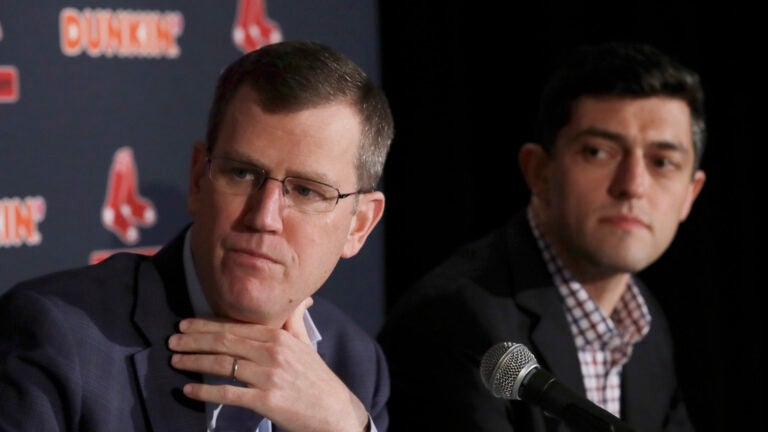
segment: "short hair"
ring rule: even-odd
[[[394,133],[393,119],[387,99],[382,90],[374,84],[358,65],[340,53],[325,45],[314,41],[285,41],[268,45],[242,56],[228,66],[219,77],[209,114],[206,137],[208,153],[211,153],[218,140],[221,126],[228,107],[237,91],[246,83],[256,94],[259,107],[270,113],[294,112],[334,102],[347,102],[359,113],[362,130],[362,139],[358,149],[355,168],[359,188],[364,191],[372,191],[380,179]]]
[[[704,151],[706,130],[702,87],[698,74],[686,68],[652,46],[641,44],[611,42],[603,44],[583,46],[574,51],[551,77],[540,98],[537,125],[540,143],[551,153],[558,133],[570,121],[574,104],[581,96],[613,96],[635,98],[658,96],[667,96],[683,100],[690,109],[692,124],[692,138],[694,150],[694,170],[698,169]]]

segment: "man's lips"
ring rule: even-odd
[[[280,262],[269,254],[252,249],[236,247],[228,248],[226,251],[242,258],[255,262],[265,262],[273,264],[279,264]]]
[[[650,229],[650,224],[648,223],[642,218],[632,214],[611,214],[613,215],[602,216],[599,220],[600,222],[621,228],[628,229],[635,229],[639,228],[646,229]]]

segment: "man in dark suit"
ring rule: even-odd
[[[392,393],[389,404],[392,428],[401,431],[434,430],[511,431],[567,431],[561,420],[545,414],[539,407],[520,401],[493,397],[483,381],[479,368],[484,354],[501,341],[527,345],[539,363],[567,386],[640,431],[687,431],[692,429],[676,380],[670,332],[662,310],[635,274],[655,261],[669,247],[679,224],[686,218],[706,178],[698,166],[705,145],[702,94],[698,76],[651,47],[642,45],[607,44],[579,49],[552,78],[541,97],[539,116],[540,143],[523,145],[519,153],[519,164],[532,196],[527,208],[512,218],[506,226],[465,247],[425,277],[395,306],[379,336],[390,366]]]
[[[220,431],[340,431],[387,430],[389,381],[385,359],[377,343],[334,306],[312,295],[322,286],[340,258],[355,256],[382,215],[385,197],[376,189],[393,134],[392,118],[385,96],[352,61],[322,44],[296,41],[272,44],[239,58],[221,74],[211,108],[206,142],[196,143],[192,157],[188,206],[194,222],[153,257],[119,253],[97,265],[61,272],[21,283],[1,297],[0,310],[0,431],[176,431],[199,430]]]

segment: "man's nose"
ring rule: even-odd
[[[282,182],[273,178],[267,177],[258,188],[249,195],[246,206],[247,210],[244,217],[244,222],[249,226],[261,231],[279,231],[282,227],[282,213],[284,206],[284,186]]]
[[[642,155],[632,153],[625,156],[616,167],[610,187],[610,194],[616,198],[621,199],[633,199],[641,197],[646,193],[650,181],[650,177],[646,161]]]

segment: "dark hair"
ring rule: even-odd
[[[256,93],[259,106],[267,112],[293,112],[339,101],[347,102],[360,114],[362,137],[356,160],[356,167],[358,186],[361,190],[373,190],[382,175],[384,164],[394,133],[393,121],[388,102],[382,90],[373,84],[361,68],[345,56],[325,45],[311,41],[286,41],[265,46],[242,56],[226,68],[219,78],[209,113],[206,139],[208,152],[212,151],[217,142],[222,122],[233,97],[245,83]]]
[[[694,154],[694,170],[699,167],[705,146],[705,125],[703,99],[703,91],[698,74],[684,67],[653,47],[644,44],[612,43],[584,46],[572,53],[550,79],[541,96],[538,117],[538,131],[540,143],[550,152],[553,147],[557,134],[570,120],[574,103],[582,96],[604,96],[637,97],[668,96],[686,101],[691,113]]]

